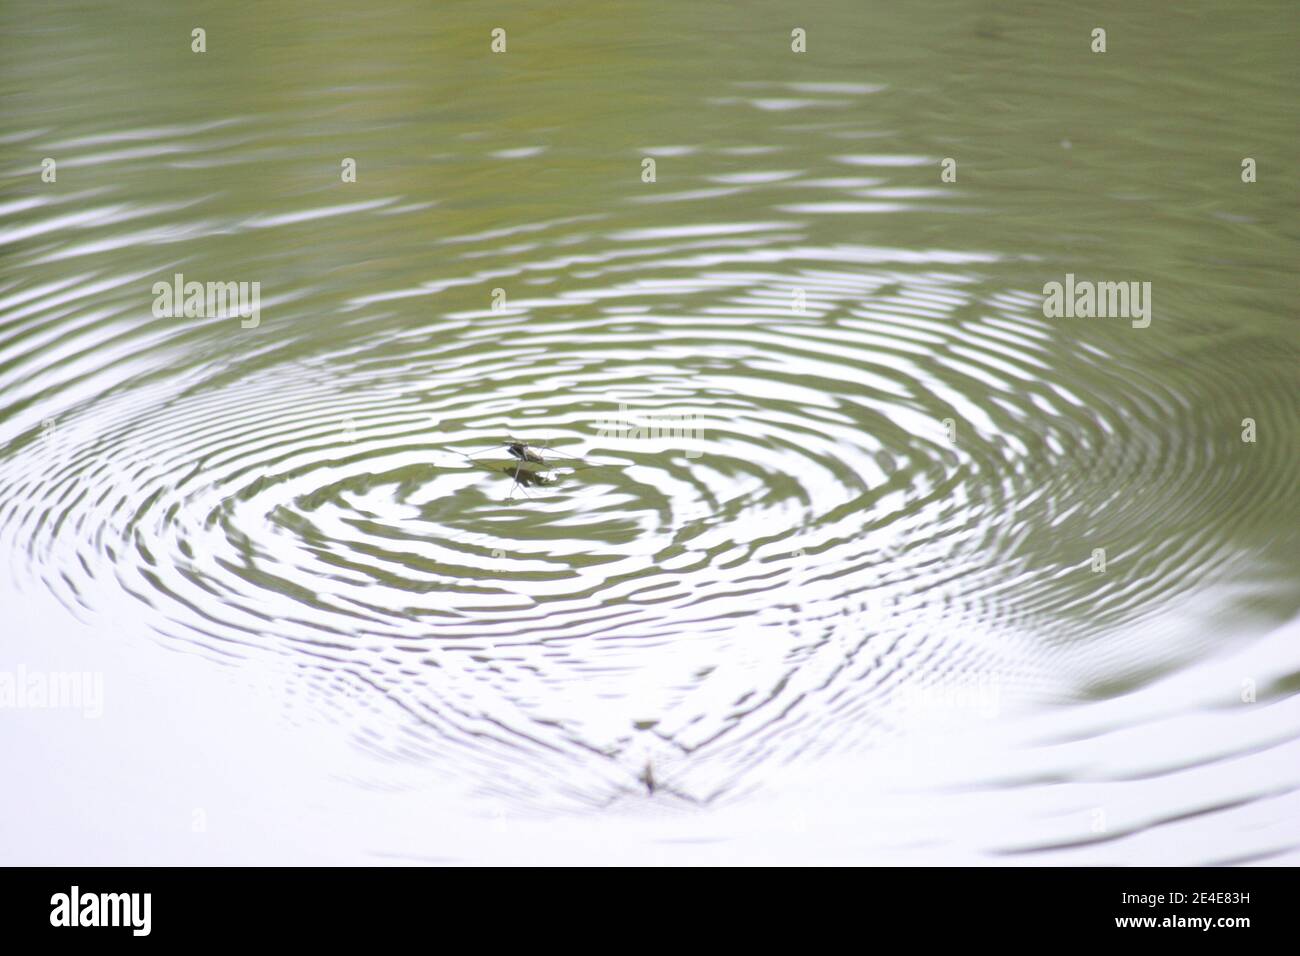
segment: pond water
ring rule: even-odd
[[[94,674],[103,706],[48,708],[15,698],[0,716],[25,774],[0,800],[0,857],[19,862],[393,861],[1195,863],[1300,861],[1300,622],[1297,365],[1294,14],[1288,5],[1193,2],[1169,10],[990,3],[652,4],[519,5],[142,3],[118,10],[16,2],[4,7],[0,184],[0,670],[24,682]],[[1138,283],[1123,315],[1054,317],[1043,302],[1048,283]],[[187,283],[244,283],[257,309],[186,308]],[[505,442],[541,448],[540,479],[520,484]]]

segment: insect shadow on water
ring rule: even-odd
[[[592,463],[580,458],[552,455],[548,443],[537,444],[510,437],[506,441],[482,450],[486,451],[504,447],[514,461],[499,465],[465,454],[468,460],[489,470],[512,476],[512,487],[507,500],[513,496],[515,488],[520,488],[527,497],[533,497],[527,492],[527,487],[548,486],[558,483],[558,479],[553,472],[528,466],[574,462],[578,464],[565,466],[575,470],[599,466],[601,463]]]

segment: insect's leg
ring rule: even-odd
[[[475,454],[488,451],[494,450],[501,447],[504,447],[504,443],[498,443],[491,446],[473,450]],[[461,452],[463,456],[468,458],[471,456],[467,453]]]
[[[520,470],[524,463],[521,461],[516,467],[514,475],[514,482],[507,499],[508,500],[512,499],[514,488],[519,488],[528,498],[532,498],[531,494],[527,491],[526,485],[519,481]]]
[[[530,499],[534,498],[528,490],[526,483],[520,482],[519,486],[522,492]],[[518,468],[522,468],[523,462],[521,462]],[[519,474],[519,469],[517,468],[516,476]]]

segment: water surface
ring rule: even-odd
[[[5,6],[0,169],[0,601],[13,610],[3,667],[96,668],[106,677],[103,739],[96,746],[157,753],[157,771],[217,800],[211,774],[262,781],[239,792],[302,835],[294,859],[656,858],[647,845],[720,846],[684,858],[776,861],[1244,862],[1296,857],[1298,652],[1294,17],[1287,5],[137,5],[129,9]],[[1044,284],[1079,279],[1151,282],[1153,319],[1046,318]],[[235,316],[155,316],[153,283],[260,282],[255,327]],[[586,466],[522,490],[465,454],[504,462],[507,435],[546,445]],[[230,738],[233,772],[152,729],[152,702],[203,695],[203,704],[160,704],[198,736]],[[15,736],[36,767],[45,738],[80,752],[86,726],[23,714]],[[692,416],[690,436],[611,435],[605,422],[632,413]],[[12,796],[16,814],[69,799],[64,781],[37,770]],[[135,785],[107,769],[77,807],[93,816]],[[199,852],[180,838],[143,840],[162,857]],[[230,853],[254,860],[267,850],[244,827]],[[299,820],[277,789],[321,809]],[[1089,52],[1089,30],[1108,28],[1108,53]],[[790,52],[790,29],[808,30],[808,53]],[[207,29],[207,53],[190,52],[190,30]],[[505,54],[492,54],[490,31],[508,32]],[[57,162],[57,181],[41,182],[41,160]]]

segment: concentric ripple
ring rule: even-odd
[[[66,76],[48,77],[44,19],[6,63],[15,98],[0,227],[0,548],[11,558],[0,596],[47,590],[87,622],[124,617],[128,634],[270,680],[293,719],[335,721],[382,766],[447,774],[520,808],[609,806],[657,790],[684,807],[734,798],[798,761],[876,771],[884,742],[948,739],[927,720],[1033,709],[1035,723],[999,730],[1018,777],[984,765],[979,778],[1004,791],[1088,774],[1094,749],[1024,742],[1040,726],[1069,737],[1070,703],[1103,699],[1106,734],[1129,741],[1154,711],[1124,694],[1204,672],[1213,656],[1294,614],[1296,391],[1290,222],[1261,181],[1225,200],[1220,159],[1174,177],[1162,156],[1200,157],[1236,101],[1269,103],[1272,116],[1237,120],[1236,141],[1266,157],[1291,155],[1277,76],[1228,42],[1204,79],[1158,92],[1215,105],[1176,130],[1112,120],[1137,140],[1088,136],[1133,98],[1131,81],[1099,89],[1093,60],[1065,57],[1068,23],[1030,39],[1020,21],[882,22],[892,39],[866,58],[859,34],[818,27],[818,57],[772,67],[790,29],[784,9],[754,12],[764,29],[731,29],[706,10],[688,26],[638,7],[644,41],[630,44],[625,22],[589,11],[580,36],[542,11],[515,11],[509,61],[467,49],[463,33],[382,4],[304,33],[298,13],[257,9],[257,34],[304,38],[277,46],[275,90],[242,54],[196,60],[170,37],[125,48],[82,34],[84,73],[104,79],[68,100]],[[1156,318],[1147,330],[1116,319],[1044,319],[1041,287],[1068,274],[1153,281]],[[153,316],[151,286],[180,272],[197,281],[261,281],[261,323]],[[1291,707],[1235,743],[1178,751],[1190,767],[1300,739]],[[546,478],[520,485],[505,443],[516,438],[547,449]],[[918,67],[917,47],[965,52],[956,90]],[[1073,822],[1038,840],[1017,833],[991,842],[1006,855],[1070,844]],[[1224,784],[1221,804],[1295,786],[1272,768],[1249,790]],[[604,427],[685,418],[689,431],[645,436]],[[42,156],[59,157],[59,181],[34,185]],[[957,182],[938,178],[949,155],[962,156]],[[340,181],[340,158],[357,156],[359,178]],[[1224,707],[1236,685],[1196,697]],[[1135,758],[1159,766],[1164,744]],[[1052,805],[1066,819],[1074,791]]]
[[[170,343],[165,330],[116,344],[109,325],[84,330],[127,371],[19,438],[24,450],[0,469],[3,534],[68,605],[94,611],[104,588],[123,588],[153,611],[158,632],[217,658],[281,657],[321,701],[336,707],[347,686],[399,707],[397,723],[367,727],[367,745],[413,757],[456,746],[486,764],[498,785],[520,752],[578,762],[602,779],[628,781],[646,758],[670,762],[702,751],[719,767],[697,798],[733,787],[745,765],[785,748],[831,747],[888,729],[890,696],[903,687],[994,674],[1007,697],[1075,695],[1113,671],[1116,652],[1152,667],[1169,648],[1100,648],[1106,631],[1232,565],[1242,522],[1262,522],[1284,488],[1248,482],[1285,470],[1231,465],[1234,423],[1206,421],[1173,383],[1145,384],[1098,344],[1064,345],[1029,292],[982,292],[967,270],[1002,268],[990,258],[936,253],[923,265],[899,250],[785,245],[796,224],[757,223],[717,233],[774,236],[767,246],[722,256],[692,235],[614,236],[619,250],[558,298],[514,298],[504,310],[450,311],[428,326],[377,335],[365,321],[338,349],[288,361],[264,350],[172,374],[145,363]],[[511,435],[547,447],[549,483],[517,488],[502,444]],[[634,423],[688,415],[688,432],[641,438],[605,427],[624,413]],[[651,257],[674,278],[621,281],[622,259]],[[541,243],[517,272],[535,275],[571,265]],[[1081,541],[1102,548],[1123,573],[1097,574]],[[7,340],[11,364],[41,356],[21,332]],[[1216,508],[1245,492],[1257,504],[1216,525]],[[391,296],[436,300],[448,282]],[[75,395],[73,379],[47,387]]]

